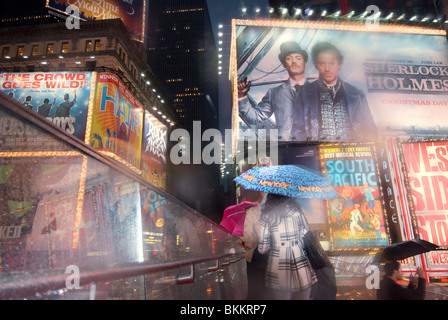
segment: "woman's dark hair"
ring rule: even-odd
[[[287,206],[291,208],[295,207],[297,210],[302,211],[301,205],[296,201],[293,198],[281,195],[273,194],[269,193],[267,196],[265,204],[262,210],[261,214],[266,216],[269,224],[277,225],[280,221],[282,219],[286,217],[288,212]]]
[[[317,57],[321,52],[330,51],[335,53],[340,64],[344,63],[343,62],[343,56],[342,54],[337,47],[332,44],[328,42],[319,42],[313,46],[311,50],[311,54],[313,62],[316,66],[317,58]]]

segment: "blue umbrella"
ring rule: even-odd
[[[272,193],[297,198],[320,199],[332,200],[338,195],[326,178],[319,174],[295,165],[284,165],[280,166],[275,166],[255,167],[248,170],[233,180],[246,189],[268,193]]]

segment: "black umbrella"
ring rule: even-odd
[[[396,243],[386,247],[378,253],[375,257],[374,261],[378,262],[399,260],[403,260],[412,256],[418,255],[424,253],[437,249],[439,246],[424,240],[418,239]]]

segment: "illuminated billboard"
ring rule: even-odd
[[[49,8],[62,13],[65,13],[68,6],[76,6],[79,10],[81,19],[90,20],[121,19],[130,33],[132,38],[140,42],[144,42],[146,25],[146,14],[147,0],[61,0],[47,0],[46,5]]]
[[[59,267],[75,262],[79,255],[72,249],[78,249],[80,234],[86,231],[85,225],[81,223],[81,213],[87,222],[88,211],[83,211],[84,187],[85,169],[87,158],[74,151],[69,152],[12,152],[6,153],[0,152],[0,205],[2,212],[0,223],[2,248],[0,252],[3,258],[0,264],[0,268],[4,271],[27,270],[37,270],[50,267]],[[52,256],[45,259],[41,258],[51,251]],[[65,256],[60,254],[65,251]]]
[[[117,160],[131,165],[131,168],[140,173],[142,142],[143,118],[143,107],[140,103],[118,77],[113,74],[105,73],[99,73],[97,81],[95,103],[92,116],[90,145],[95,148]]]
[[[448,192],[448,141],[441,140],[437,141],[425,141],[419,142],[415,141],[405,142],[401,142],[401,148],[403,164],[403,170],[408,187],[407,191],[410,208],[410,225],[413,227],[408,237],[419,238],[433,243],[440,246],[440,250],[431,252],[426,254],[426,262],[431,269],[439,269],[442,265],[445,269],[448,264],[448,248]]]
[[[90,101],[93,99],[96,73],[88,72],[32,72],[30,73],[4,73],[0,74],[0,90],[26,107],[34,111],[65,131],[85,142],[86,135],[88,113]]]
[[[384,136],[406,138],[425,135],[433,138],[448,135],[448,74],[448,45],[445,31],[412,27],[379,25],[378,29],[370,29],[361,23],[351,24],[307,21],[251,20],[234,20],[232,29],[231,79],[233,83],[233,101],[232,126],[235,131],[239,128],[254,130],[277,128],[280,141],[355,142],[368,142]]]
[[[142,174],[144,178],[155,186],[165,189],[166,185],[166,172],[167,150],[167,143],[168,131],[167,127],[163,124],[147,111],[145,111],[144,122],[141,162],[142,164]]]
[[[319,152],[322,170],[329,180],[339,196],[333,200],[327,202],[328,222],[333,250],[350,249],[366,249],[383,247],[389,244],[388,235],[388,224],[385,218],[385,211],[382,204],[383,200],[377,162],[375,146],[371,144],[352,143],[348,144],[323,145],[319,147]]]

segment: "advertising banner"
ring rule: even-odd
[[[142,164],[142,173],[144,178],[156,186],[164,189],[166,186],[166,174],[167,140],[168,130],[166,126],[164,125],[147,111],[145,111],[141,160]]]
[[[113,239],[115,250],[115,257],[122,262],[143,262],[143,243],[142,224],[140,184],[121,175],[119,175],[112,180],[114,186],[109,191],[112,195],[110,199],[113,205],[109,205],[110,214],[112,215],[112,221]]]
[[[375,30],[369,29],[363,24],[326,23],[309,21],[277,21],[235,20],[233,27],[232,54],[233,108],[233,126],[250,127],[255,130],[263,128],[276,128],[281,141],[369,142],[383,136],[406,138],[429,137],[446,137],[448,132],[448,69],[448,44],[445,31],[413,27],[397,28],[381,25]]]
[[[34,72],[32,73],[4,73],[0,74],[0,90],[23,105],[49,120],[55,125],[85,142],[85,135],[89,105],[95,90],[91,90],[94,85],[94,73],[90,72]]]
[[[88,20],[121,19],[134,39],[141,42],[144,42],[146,23],[146,0],[65,0],[47,0],[46,6],[51,9],[64,13],[66,12],[68,6],[76,6],[79,10],[81,19]]]
[[[2,154],[0,161],[0,209],[2,213],[0,217],[0,243],[2,259],[0,265],[2,271],[42,270],[61,262],[54,254],[65,250],[66,258],[71,257],[73,235],[80,197],[83,193],[80,185],[83,157],[75,152],[70,156],[68,152],[55,153],[54,156],[44,156],[37,153],[20,154],[10,157]],[[63,262],[75,262],[66,260]]]
[[[167,232],[173,225],[173,221],[176,217],[170,211],[167,206],[168,202],[166,198],[152,190],[144,187],[141,190],[142,221],[143,235],[143,242],[144,256],[145,260],[150,260],[162,256],[167,253],[167,246],[171,249],[175,242],[175,236]]]
[[[408,193],[411,197],[410,201],[412,218],[415,236],[440,246],[440,250],[448,250],[448,178],[447,174],[448,170],[448,141],[434,141],[432,142],[406,142],[402,143],[402,149],[405,165],[405,170],[409,188]],[[448,251],[434,251],[427,254],[426,255],[429,266],[448,266]]]
[[[37,128],[31,124],[23,121],[8,112],[0,109],[0,152],[11,152],[34,151],[69,151],[69,146],[53,136]]]
[[[143,108],[141,104],[121,81],[117,76],[107,73],[98,74],[95,104],[93,111],[90,143],[93,147],[110,155],[116,155],[128,164],[140,169],[142,145],[143,115]]]
[[[319,151],[322,170],[331,182],[333,186],[340,196],[331,201],[327,201],[327,208],[332,246],[334,250],[343,249],[376,248],[388,245],[388,227],[387,222],[384,218],[385,212],[382,205],[381,186],[378,169],[375,148],[373,144],[338,144],[320,146]]]

